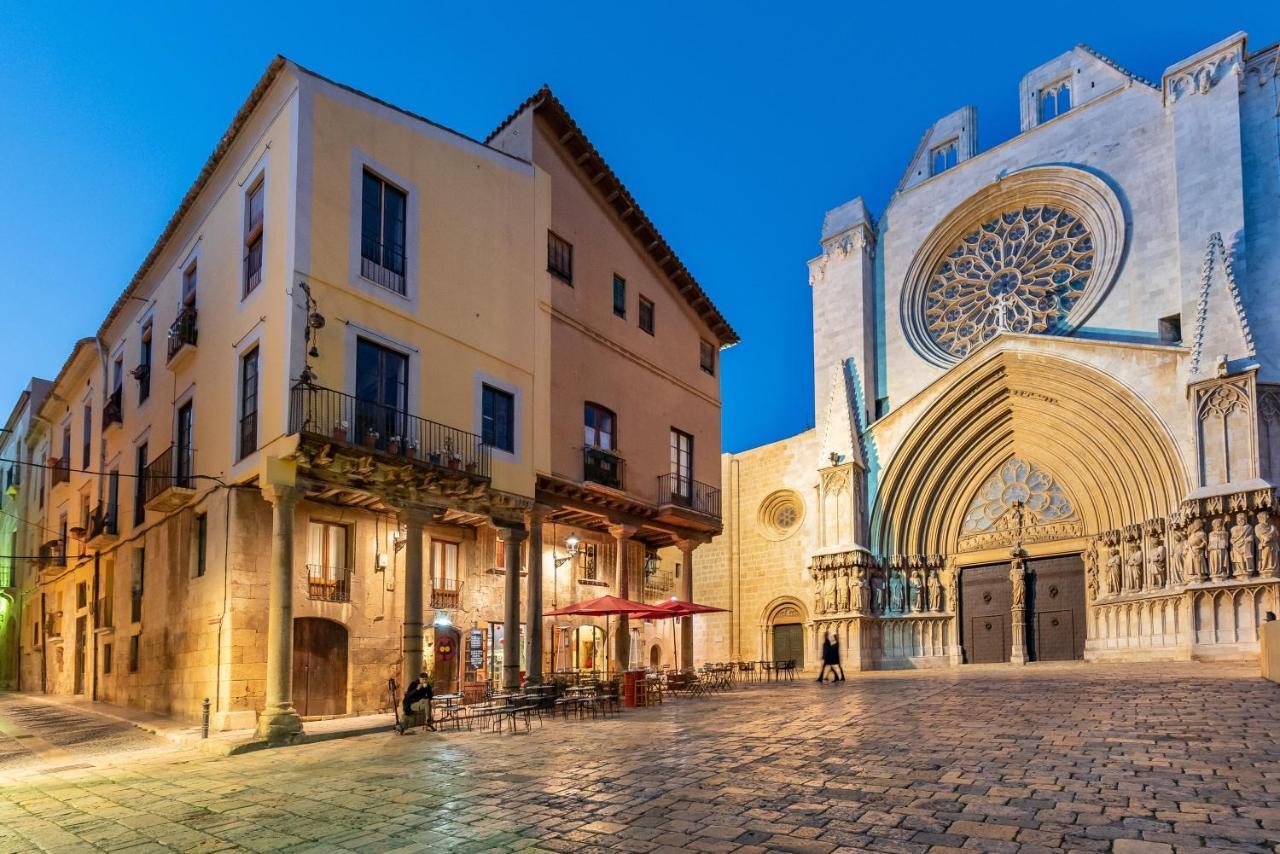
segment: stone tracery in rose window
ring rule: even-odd
[[[934,343],[953,356],[962,357],[1003,330],[1024,333],[1052,332],[1059,329],[1088,286],[1094,260],[1093,239],[1081,218],[1060,206],[1038,205],[1007,210],[968,232],[938,264],[926,288],[924,306],[926,331]]]
[[[1015,457],[1004,463],[997,472],[990,477],[972,500],[964,518],[961,534],[970,535],[991,531],[999,525],[1017,501],[1029,512],[1028,524],[1048,524],[1074,518],[1076,514],[1066,494],[1050,475],[1031,462]]]

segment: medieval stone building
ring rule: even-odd
[[[1280,86],[1276,46],[1250,53],[1241,32],[1169,67],[1158,82],[1142,79],[1082,44],[1030,72],[1020,83],[1021,134],[986,151],[978,151],[976,110],[962,107],[926,131],[885,211],[875,219],[858,198],[826,214],[819,256],[809,263],[814,323],[815,428],[777,443],[724,457],[725,531],[702,558],[695,597],[732,610],[699,622],[699,659],[813,658],[824,632],[841,639],[846,664],[866,669],[1027,660],[1194,659],[1256,656],[1258,624],[1280,604],[1273,484],[1280,478],[1280,305],[1271,294],[1280,281],[1280,162],[1277,139]]]

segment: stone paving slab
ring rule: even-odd
[[[1258,679],[1256,666],[1179,664],[961,669],[942,673],[863,674],[837,685],[794,683],[753,685],[711,698],[678,700],[601,721],[549,721],[529,734],[377,734],[225,758],[177,747],[128,753],[46,774],[0,777],[0,852],[51,851],[696,851],[721,852],[1130,851],[1136,854],[1203,849],[1280,852],[1280,687]]]

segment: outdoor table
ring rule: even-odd
[[[458,724],[457,715],[457,702],[463,698],[461,694],[448,693],[433,696],[431,702],[433,706],[438,706],[441,714],[439,721],[442,724],[450,721],[454,722],[455,726]]]

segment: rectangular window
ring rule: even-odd
[[[131,621],[138,624],[142,619],[142,603],[144,591],[145,569],[145,548],[134,548],[133,553],[133,574],[131,582]]]
[[[1072,103],[1070,82],[1064,79],[1041,90],[1038,97],[1039,122],[1043,123],[1063,114],[1071,109]]]
[[[1182,342],[1181,316],[1177,314],[1159,319],[1158,326],[1159,340],[1164,343],[1178,344]]]
[[[316,600],[344,602],[350,599],[348,544],[348,530],[346,526],[334,523],[311,521],[309,525],[308,567],[309,597]]]
[[[86,582],[78,582],[76,586],[76,605],[77,609],[85,609],[88,605],[88,586]]]
[[[593,543],[584,544],[579,563],[579,576],[581,580],[585,580],[594,581],[598,579],[598,545]]]
[[[192,262],[183,273],[182,284],[182,308],[195,308],[198,279],[198,269],[197,262],[193,260]]]
[[[482,404],[482,441],[492,447],[510,453],[514,453],[515,414],[514,407],[514,395],[486,384],[482,388],[483,399]]]
[[[134,374],[138,381],[139,401],[140,405],[148,399],[150,390],[150,376],[152,360],[153,321],[149,319],[143,324],[140,349],[139,365]]]
[[[195,567],[195,577],[204,577],[207,567],[207,535],[208,531],[207,520],[207,514],[201,513],[195,517]]]
[[[626,318],[626,280],[615,274],[613,280],[613,312],[617,317]]]
[[[363,173],[361,224],[361,276],[402,295],[406,294],[406,248],[407,194],[365,169]]]
[[[642,295],[639,299],[639,329],[653,336],[655,329],[654,303]]]
[[[59,565],[65,565],[68,551],[68,518],[66,512],[62,512],[59,516],[59,525],[58,529],[59,541]]]
[[[241,358],[240,373],[240,413],[238,438],[239,446],[238,459],[243,459],[257,449],[258,421],[258,369],[259,351],[256,347]]]
[[[937,175],[953,167],[957,164],[958,149],[956,140],[951,140],[936,147],[931,150],[931,175]]]
[[[134,527],[142,525],[145,520],[145,498],[146,494],[145,483],[145,472],[147,464],[148,448],[147,442],[137,446],[135,457],[135,468],[133,522]]]
[[[452,592],[458,590],[459,570],[459,543],[432,539],[432,554],[431,575],[434,587],[440,590]]]
[[[91,403],[86,402],[83,409],[82,464],[82,468],[89,469],[92,461],[91,455],[92,435],[92,415],[93,411]]]
[[[547,270],[568,284],[572,285],[573,277],[573,246],[549,230],[548,235]]]
[[[109,675],[112,671],[112,664],[113,644],[109,643],[103,644],[102,663],[102,674]]]
[[[713,343],[701,339],[700,344],[700,366],[702,370],[714,376],[716,368],[716,349]]]
[[[139,659],[140,635],[134,635],[130,637],[128,669],[130,673],[136,673],[139,668]]]
[[[671,428],[670,435],[670,462],[674,493],[686,499],[690,498],[692,494],[693,464],[692,460],[693,436],[675,428]]]
[[[260,284],[262,277],[263,259],[265,178],[260,178],[245,195],[244,257],[244,274],[243,295],[247,296]]]
[[[193,401],[189,400],[178,409],[177,414],[174,468],[174,485],[180,488],[191,488],[192,484],[194,448],[193,444],[194,436]]]
[[[612,411],[599,405],[589,402],[584,405],[584,416],[585,444],[589,447],[612,450],[616,447],[616,416]]]

